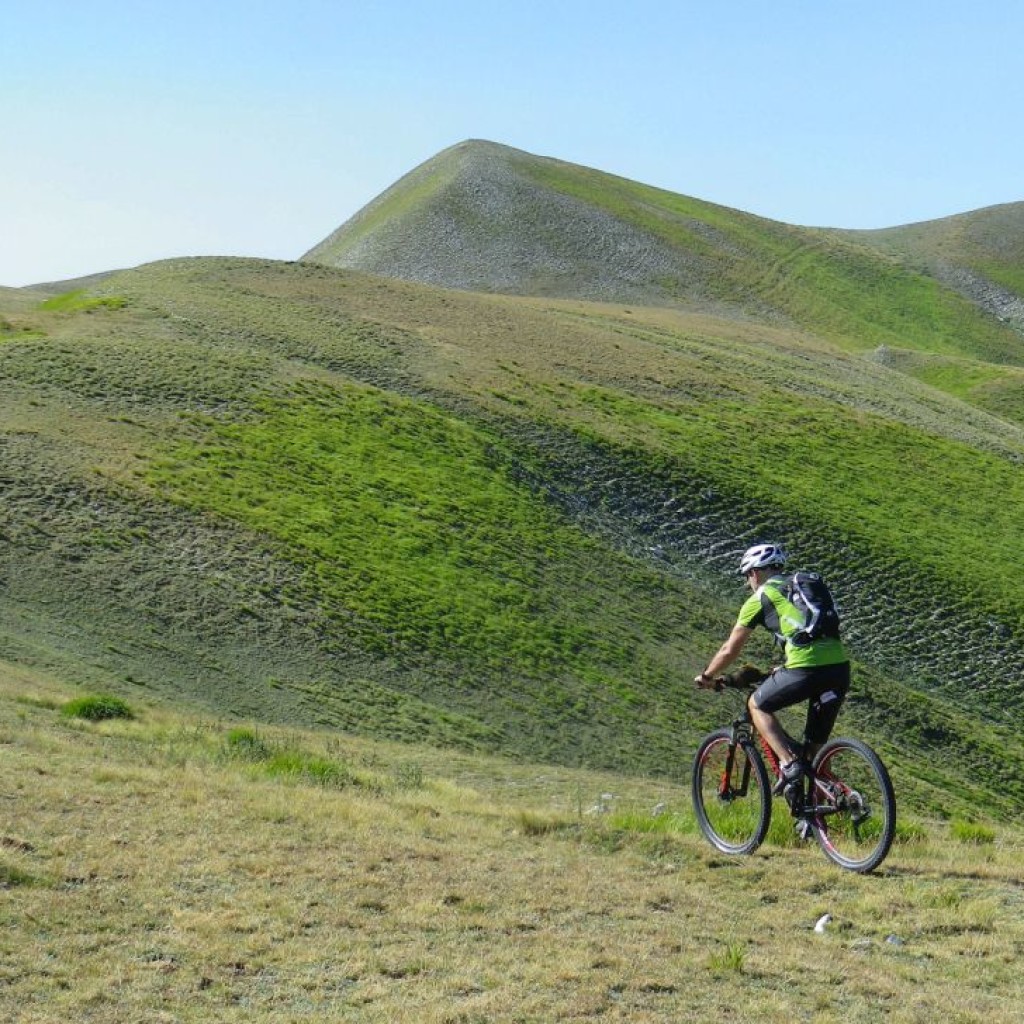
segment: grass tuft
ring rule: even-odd
[[[225,738],[221,753],[222,759],[258,765],[259,771],[267,777],[286,780],[333,789],[339,789],[357,783],[356,778],[346,766],[330,758],[308,752],[291,743],[275,743],[264,739],[258,731],[249,727],[238,727],[230,730]]]
[[[239,727],[230,730],[225,739],[225,753],[231,759],[256,762],[268,761],[274,755],[271,747],[264,741],[256,730],[246,727]]]
[[[895,844],[908,846],[917,845],[925,845],[928,841],[928,832],[920,823],[908,820],[897,819],[894,840]]]
[[[555,815],[539,813],[531,810],[520,810],[515,816],[515,821],[519,832],[526,836],[548,836],[562,833],[569,829],[576,828],[575,824]]]
[[[731,942],[709,954],[708,965],[711,971],[718,973],[739,973],[743,971],[746,960],[746,950],[743,944],[738,942]]]
[[[266,771],[269,776],[288,779],[332,789],[338,789],[353,784],[355,780],[350,771],[344,766],[327,758],[292,749],[283,749],[274,754],[266,763]]]
[[[84,696],[70,701],[62,706],[61,712],[64,717],[95,722],[116,719],[132,719],[136,716],[129,704],[121,698],[107,694],[97,694]]]
[[[960,843],[979,846],[995,844],[996,836],[995,830],[986,824],[970,821],[955,819],[950,823],[950,835]]]
[[[41,880],[34,875],[19,866],[0,860],[0,889],[10,889],[18,887],[31,887],[43,884]]]

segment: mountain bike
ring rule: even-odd
[[[844,869],[865,874],[879,866],[888,854],[895,833],[896,801],[890,776],[880,757],[863,741],[837,736],[824,744],[811,762],[809,771],[786,797],[799,836],[808,840],[812,835],[827,858]],[[769,769],[777,782],[781,772],[777,756],[752,723],[745,697],[742,711],[729,726],[711,732],[700,743],[693,762],[692,797],[698,824],[706,839],[722,853],[739,855],[752,853],[762,844],[771,822],[773,786]],[[716,690],[728,685],[752,694],[758,683],[727,681],[727,677],[716,680]]]

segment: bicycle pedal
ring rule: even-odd
[[[799,839],[805,841],[809,840],[812,836],[813,828],[810,822],[806,819],[801,819],[795,823],[795,830]]]
[[[802,812],[804,800],[802,789],[798,784],[791,783],[786,786],[783,791],[784,798],[793,816],[797,816]]]

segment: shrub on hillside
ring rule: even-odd
[[[271,757],[273,752],[269,746],[253,728],[239,727],[228,732],[225,742],[225,753],[229,758],[248,761],[266,761]]]
[[[92,721],[100,721],[120,718],[131,719],[135,717],[134,713],[128,703],[119,697],[105,694],[84,696],[70,701],[63,706],[62,713],[65,717],[81,719]]]
[[[266,771],[273,777],[281,777],[327,788],[342,788],[354,782],[353,777],[346,767],[328,759],[292,749],[284,749],[274,754],[267,764]]]
[[[255,729],[245,727],[231,729],[226,737],[223,753],[227,759],[249,762],[259,766],[270,777],[284,778],[328,788],[342,788],[356,781],[346,766],[327,758],[311,754],[290,746],[270,743],[263,739]]]

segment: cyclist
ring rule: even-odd
[[[786,597],[787,578],[780,572],[787,558],[782,547],[774,543],[760,543],[746,550],[738,568],[753,592],[740,609],[736,625],[706,668],[694,681],[701,688],[717,688],[716,679],[735,660],[759,625],[771,630],[785,647],[784,665],[774,668],[749,699],[748,705],[754,725],[779,757],[781,775],[774,792],[786,792],[807,770],[806,765],[830,735],[850,684],[850,663],[839,637],[821,637],[801,646],[791,640],[803,627],[805,617]],[[776,711],[808,700],[804,749],[796,744],[776,718]]]

